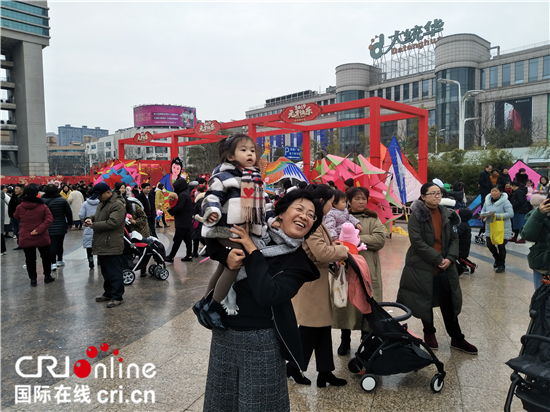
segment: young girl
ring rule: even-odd
[[[358,219],[348,212],[346,196],[341,190],[335,190],[334,198],[331,210],[327,214],[325,218],[325,224],[329,230],[330,235],[333,240],[338,240],[341,230],[342,225],[347,222],[352,224],[355,227],[361,231],[363,230]]]
[[[226,249],[241,248],[240,244],[229,240],[234,236],[230,230],[235,224],[243,226],[248,223],[250,233],[259,237],[266,233],[266,194],[260,171],[257,165],[257,147],[255,141],[250,137],[244,134],[237,134],[220,141],[219,150],[221,164],[216,167],[208,183],[208,188],[202,204],[203,216],[202,236],[207,239],[214,239]],[[220,264],[210,279],[207,290],[207,294],[213,290],[213,296],[210,304],[204,307],[206,314],[215,328],[225,329],[220,317],[221,309],[221,302],[227,294],[238,274],[238,270],[231,270]],[[226,307],[228,314],[235,315],[236,311],[230,310]],[[216,259],[216,253],[211,253],[211,258]],[[209,242],[209,250],[213,243]]]

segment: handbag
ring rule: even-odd
[[[339,308],[343,308],[347,306],[348,294],[348,282],[346,276],[346,272],[345,265],[341,264],[339,268],[338,276],[333,285],[333,301],[335,306]]]
[[[504,243],[504,223],[502,219],[502,213],[501,216],[501,220],[496,220],[496,215],[494,219],[490,224],[490,235],[491,243],[494,245],[500,245]]]

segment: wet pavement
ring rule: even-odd
[[[98,268],[89,271],[85,251],[81,245],[82,231],[72,230],[65,239],[65,266],[57,270],[55,282],[45,285],[39,264],[38,288],[31,288],[24,264],[24,251],[12,251],[16,241],[7,238],[8,254],[1,257],[1,291],[2,410],[48,411],[55,410],[102,411],[135,410],[181,411],[201,411],[202,407],[208,360],[210,332],[198,325],[190,308],[202,295],[216,262],[180,262],[186,251],[183,244],[165,282],[150,276],[136,279],[133,285],[126,287],[123,306],[107,309],[105,303],[96,303],[94,298],[103,292],[103,280]],[[479,348],[479,356],[473,356],[451,350],[439,311],[435,309],[437,334],[440,347],[436,354],[445,365],[447,376],[443,390],[438,395],[431,392],[429,383],[436,370],[432,365],[418,372],[379,378],[375,391],[366,394],[359,386],[359,377],[350,373],[346,367],[350,356],[338,357],[335,352],[339,342],[339,331],[333,331],[336,375],[348,379],[348,385],[340,388],[332,387],[320,389],[315,386],[315,359],[311,361],[306,376],[313,380],[313,386],[301,386],[289,381],[292,411],[491,411],[502,411],[510,381],[511,370],[503,363],[518,354],[520,347],[519,339],[526,331],[529,320],[528,307],[534,289],[526,259],[530,244],[508,246],[507,272],[496,275],[488,249],[472,242],[471,259],[480,265],[474,275],[465,274],[461,277],[464,305],[459,320],[467,339]],[[390,301],[395,299],[408,241],[407,237],[394,234],[381,252],[384,283],[384,299]],[[52,370],[59,375],[65,373],[68,356],[69,377],[53,377],[46,367],[52,361],[44,359],[42,377],[20,377],[14,365],[23,356],[32,356],[32,360],[24,360],[19,367],[22,374],[36,374],[37,356],[53,356],[59,364]],[[172,228],[157,230],[160,240],[168,246],[174,234]],[[91,366],[92,373],[83,380],[77,376],[86,367],[85,363],[73,369],[78,360],[86,359]],[[421,335],[421,322],[414,318],[407,321],[411,329]],[[92,359],[86,354],[89,346],[97,347],[98,355]],[[352,333],[352,350],[359,342],[358,332]],[[110,346],[104,353],[100,347],[104,342]],[[131,377],[118,377],[121,371],[125,376],[129,368]],[[519,401],[514,401],[514,410],[520,410]],[[83,401],[89,387],[89,402]],[[25,395],[29,389],[32,393],[29,400]],[[15,403],[16,386],[19,394]],[[155,403],[150,401],[154,391]],[[138,368],[139,378],[134,377]]]

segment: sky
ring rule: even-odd
[[[341,64],[356,62],[373,64],[368,48],[373,37],[382,33],[389,37],[396,30],[403,30],[438,19],[444,20],[444,36],[461,33],[475,33],[503,51],[547,41],[550,37],[550,2],[542,2],[232,2],[133,2],[48,1],[50,21],[50,45],[43,50],[47,132],[56,132],[63,125],[100,127],[112,133],[116,130],[133,126],[133,107],[142,104],[171,104],[197,107],[197,119],[226,121],[243,119],[250,108],[264,104],[266,99],[306,90],[324,91],[328,86],[335,85],[335,67]]]

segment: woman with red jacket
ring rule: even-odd
[[[36,248],[38,248],[42,261],[44,277],[44,283],[49,283],[55,280],[51,275],[50,248],[50,240],[48,228],[53,222],[53,217],[49,209],[38,196],[38,189],[34,186],[29,186],[24,189],[21,199],[22,203],[15,209],[14,218],[20,220],[21,223],[19,235],[19,246],[24,250],[28,274],[31,281],[31,286],[37,286],[36,255]]]

